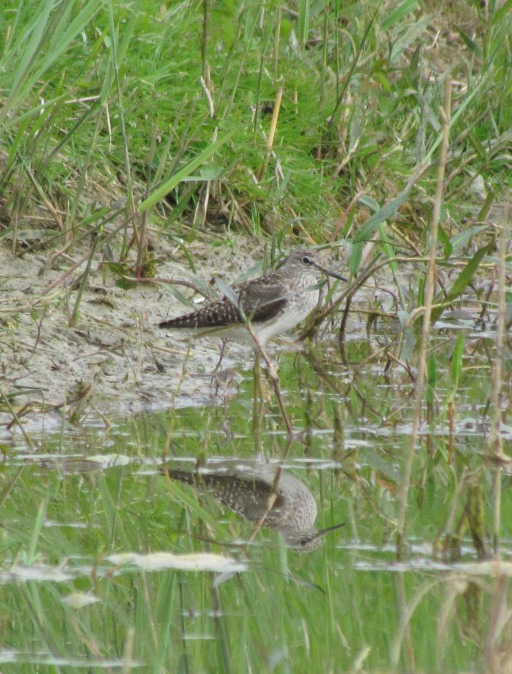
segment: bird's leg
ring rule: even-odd
[[[221,347],[220,350],[219,359],[213,371],[212,370],[212,375],[216,375],[217,371],[218,372],[223,359],[225,348],[228,340],[226,339],[222,339]]]
[[[255,359],[253,369],[254,395],[254,399],[263,402],[264,400],[264,395],[262,379],[261,356],[260,352],[257,349],[255,352]]]
[[[255,449],[257,452],[261,452],[261,432],[264,407],[264,403],[261,376],[261,355],[259,351],[255,349],[255,358],[253,370],[253,434],[255,441]]]
[[[266,364],[268,369],[268,375],[272,383],[284,424],[289,437],[295,437],[296,433],[293,428],[283,400],[279,377],[271,361],[262,344],[259,340],[250,323],[247,323],[247,327],[255,343],[256,351],[257,355],[262,357]],[[261,389],[261,375],[260,377],[260,391]]]

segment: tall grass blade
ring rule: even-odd
[[[151,208],[168,194],[181,182],[193,173],[197,168],[203,164],[221,148],[226,143],[233,137],[238,129],[234,128],[227,132],[198,155],[166,182],[158,188],[146,199],[139,205],[138,212],[143,213]]]

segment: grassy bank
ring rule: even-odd
[[[302,1],[295,6],[198,2],[156,3],[71,2],[56,6],[51,2],[23,3],[6,1],[1,11],[1,39],[5,46],[0,63],[0,123],[2,235],[14,251],[61,246],[94,233],[99,235],[114,222],[131,226],[140,240],[149,221],[167,236],[192,239],[197,231],[206,231],[216,241],[226,230],[269,234],[288,243],[295,238],[325,242],[360,236],[364,240],[387,238],[397,252],[422,254],[434,199],[445,81],[452,80],[452,107],[440,243],[449,251],[454,236],[474,225],[485,221],[490,209],[510,185],[511,104],[510,71],[510,2],[481,9],[478,3],[458,2],[440,10],[437,3],[337,3],[325,6]],[[116,260],[123,262],[132,241],[126,235]],[[138,262],[147,262],[147,251],[142,240]],[[372,226],[360,229],[370,216],[377,216]]]

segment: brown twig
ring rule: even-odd
[[[451,80],[447,78],[445,84],[444,104],[441,113],[443,124],[443,132],[438,164],[438,172],[436,190],[429,232],[430,243],[426,282],[423,320],[418,361],[418,368],[415,392],[415,409],[405,464],[398,519],[396,548],[399,559],[403,554],[404,546],[405,520],[414,458],[416,450],[416,442],[422,415],[422,406],[426,368],[426,359],[429,339],[430,323],[435,287],[437,242],[444,186],[444,182],[449,142],[451,103]]]
[[[266,144],[266,151],[263,165],[260,168],[257,173],[257,180],[260,181],[266,170],[270,157],[274,143],[277,126],[282,100],[284,90],[281,86],[277,91],[273,109],[273,113],[269,132]]]

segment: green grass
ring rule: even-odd
[[[265,231],[287,241],[297,236],[323,241],[355,234],[369,215],[398,194],[420,165],[435,161],[440,129],[443,80],[448,75],[464,85],[454,85],[450,151],[445,199],[447,233],[458,232],[461,218],[475,218],[476,199],[469,187],[477,175],[496,199],[511,184],[506,149],[510,147],[511,99],[507,37],[510,33],[510,2],[484,13],[475,4],[462,2],[444,13],[409,0],[399,3],[354,3],[326,8],[301,1],[297,15],[273,3],[215,4],[187,1],[164,7],[140,0],[133,3],[68,2],[64,8],[46,0],[33,4],[5,2],[2,9],[2,38],[6,45],[0,65],[4,105],[0,108],[3,202],[5,216],[30,223],[28,229],[5,226],[4,231],[16,250],[39,234],[45,241],[55,229],[64,238],[100,228],[110,215],[96,213],[98,203],[109,208],[118,197],[126,197],[125,217],[141,226],[133,213],[146,197],[153,208],[152,218],[171,234],[194,236],[197,227],[215,233],[218,224],[258,234]],[[435,171],[427,170],[407,194],[407,210],[399,206],[380,220],[397,225],[390,235],[395,248],[410,250],[409,236],[421,247],[435,185]],[[280,86],[285,89],[272,154],[266,162],[265,149],[274,99]],[[440,28],[439,48],[431,48],[434,32]],[[31,223],[37,205],[44,218]],[[447,30],[457,46],[447,45]],[[450,71],[444,66],[446,60],[455,61]]]

